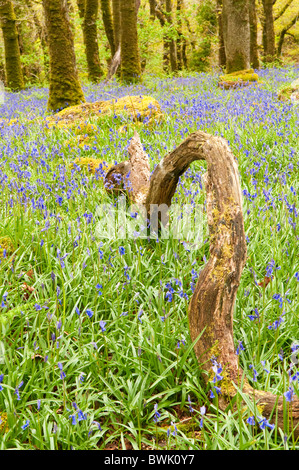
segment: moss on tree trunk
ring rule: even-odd
[[[226,70],[228,74],[236,71],[250,69],[250,35],[249,12],[249,4],[248,0],[223,0],[223,8],[222,19],[226,61]]]
[[[116,51],[115,46],[114,32],[113,23],[112,9],[111,8],[110,0],[101,0],[101,4],[102,16],[105,30],[106,34],[109,44],[111,52],[111,56],[113,57]]]
[[[249,0],[249,6],[250,28],[250,61],[252,68],[257,69],[259,68],[259,57],[258,53],[257,32],[257,23],[256,4],[256,0]]]
[[[138,44],[137,24],[136,5],[135,0],[120,0],[121,12],[121,77],[124,82],[137,82],[141,80],[141,69]]]
[[[276,51],[275,50],[275,34],[274,29],[273,6],[273,0],[263,0],[263,17],[262,21],[263,31],[263,38],[264,60],[266,62],[272,62],[275,58]]]
[[[20,51],[18,39],[18,34],[16,24],[16,19],[12,2],[11,0],[0,0],[0,16],[1,26],[3,33],[5,52],[5,59],[6,77],[7,85],[11,90],[16,91],[24,88],[24,83],[22,70],[20,56]]]
[[[84,97],[78,77],[74,48],[73,37],[69,20],[66,0],[43,0],[43,4],[46,22],[50,61],[50,79],[49,92],[48,109],[52,111],[56,111],[65,107],[79,104],[84,101]]]
[[[83,26],[84,38],[85,45],[89,79],[93,82],[98,82],[103,75],[103,73],[100,62],[97,35],[97,25],[96,23],[98,15],[98,0],[85,0],[85,6]]]
[[[114,35],[115,44],[115,48],[116,52],[119,46],[120,46],[121,34],[121,27],[120,6],[120,0],[112,0],[113,21]]]

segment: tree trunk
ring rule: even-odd
[[[169,72],[169,61],[170,63],[169,56],[169,42],[167,33],[164,30],[165,30],[166,18],[162,9],[158,8],[156,4],[156,16],[158,19],[162,28],[163,28],[163,67],[164,72]]]
[[[7,87],[13,91],[17,91],[24,88],[24,82],[20,57],[20,51],[18,39],[18,34],[16,24],[16,20],[12,0],[0,0],[0,18],[3,34],[5,53],[5,59],[6,77]]]
[[[282,48],[285,36],[290,28],[292,28],[292,26],[294,26],[298,19],[299,15],[298,11],[295,15],[289,22],[281,31],[279,35],[279,37],[277,49],[277,56],[278,58],[281,56]]]
[[[245,264],[247,251],[242,209],[242,196],[237,162],[224,138],[216,137],[200,131],[192,134],[157,165],[149,181],[148,160],[144,154],[138,134],[135,134],[130,144],[130,162],[125,162],[115,166],[112,172],[128,176],[129,172],[134,175],[134,179],[129,178],[129,198],[144,205],[151,225],[153,216],[162,205],[169,208],[178,183],[179,179],[195,160],[205,160],[207,164],[207,176],[205,180],[207,217],[210,236],[210,257],[200,274],[188,308],[189,327],[191,340],[195,342],[194,350],[203,371],[203,378],[207,384],[215,374],[213,368],[216,363],[222,367],[221,393],[218,403],[222,410],[226,409],[237,392],[236,386],[246,395],[255,400],[257,413],[256,421],[262,417],[268,419],[274,411],[273,420],[277,414],[277,425],[283,430],[286,418],[289,430],[294,430],[295,439],[299,436],[299,398],[293,399],[288,417],[284,410],[284,397],[257,390],[250,386],[240,367],[234,345],[233,326],[233,314],[237,291]],[[109,169],[109,182],[113,175]]]
[[[222,9],[223,7],[222,2],[223,4],[222,0],[217,0],[217,11],[218,31],[218,39],[219,43],[218,50],[218,63],[220,67],[224,68],[226,65],[226,59],[224,42],[223,31]]]
[[[250,36],[249,13],[249,0],[223,0],[223,31],[225,48],[226,62],[226,69],[227,73],[248,69],[250,68]]]
[[[150,20],[153,21],[155,19],[156,15],[155,11],[156,7],[156,0],[149,0],[150,12]]]
[[[275,58],[276,53],[275,48],[275,34],[274,29],[273,6],[273,0],[262,0],[263,6],[263,17],[262,21],[263,31],[263,42],[264,56],[263,58],[265,62],[272,62]]]
[[[113,22],[114,32],[115,46],[115,50],[117,51],[120,45],[121,33],[121,26],[120,7],[120,0],[112,0],[113,14]]]
[[[49,92],[48,109],[52,111],[56,111],[65,107],[79,104],[85,101],[78,77],[74,48],[73,37],[69,20],[66,0],[43,0],[43,6],[45,15],[50,61],[50,79]]]
[[[99,53],[97,34],[97,24],[96,24],[98,16],[98,0],[85,0],[83,28],[85,47],[88,70],[88,75],[91,82],[97,83],[102,78],[103,74],[100,62]]]
[[[102,16],[106,35],[109,43],[111,54],[112,59],[116,51],[115,46],[114,32],[113,21],[112,11],[110,3],[110,0],[101,0],[101,4]]]
[[[121,12],[121,77],[124,82],[139,82],[141,79],[141,69],[138,44],[137,22],[136,7],[136,0],[120,0]]]
[[[85,0],[77,0],[78,9],[80,18],[83,20],[84,19],[85,7]]]
[[[257,32],[257,23],[256,4],[256,0],[249,0],[249,5],[250,27],[250,63],[252,68],[255,69],[259,69],[259,57],[258,53]]]
[[[177,70],[177,60],[176,47],[176,43],[173,37],[171,31],[168,35],[167,42],[168,44],[170,60],[171,72],[175,73]],[[169,28],[171,28],[173,24],[172,11],[172,0],[166,0],[166,20],[168,24]]]
[[[180,72],[183,68],[184,62],[184,36],[182,30],[182,17],[184,9],[184,1],[182,0],[177,0],[177,34],[178,36],[176,41],[177,61],[177,68]]]

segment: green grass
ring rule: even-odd
[[[206,240],[196,251],[178,239],[98,239],[96,231],[98,222],[97,207],[102,204],[112,205],[116,202],[103,188],[103,174],[92,175],[85,170],[73,168],[71,163],[79,156],[100,158],[110,163],[127,159],[126,147],[133,134],[132,128],[126,133],[119,132],[120,122],[111,119],[100,125],[86,147],[64,145],[72,137],[65,131],[44,131],[41,109],[46,98],[46,90],[34,91],[25,107],[21,94],[18,102],[7,103],[2,116],[20,116],[21,124],[1,127],[0,185],[1,191],[0,246],[2,237],[8,237],[12,244],[5,257],[1,251],[0,316],[1,333],[0,372],[3,376],[0,394],[0,449],[103,449],[107,448],[222,449],[299,449],[288,429],[263,429],[247,424],[247,418],[257,412],[253,402],[242,403],[242,392],[237,393],[235,406],[223,412],[209,395],[209,387],[205,386],[189,335],[187,313],[192,287],[210,252],[206,227],[203,234]],[[201,74],[188,78],[160,80],[150,79],[145,85],[122,89],[118,84],[91,86],[85,91],[94,99],[109,99],[108,94],[151,94],[161,102],[167,119],[156,129],[141,128],[139,132],[152,166],[196,129],[225,136],[238,160],[244,200],[243,208],[248,247],[248,259],[242,277],[235,308],[234,325],[236,347],[241,340],[245,348],[240,355],[240,364],[249,380],[257,388],[281,395],[288,390],[292,343],[299,344],[298,325],[298,226],[298,108],[278,101],[274,92],[283,83],[291,82],[297,72],[293,69],[269,69],[261,73],[264,84],[235,91],[218,90],[216,76]],[[196,162],[181,179],[174,200],[180,204],[203,204],[206,196],[200,181],[206,167]],[[261,284],[273,258],[273,279],[264,289]],[[168,282],[174,291],[172,302],[167,301]],[[27,114],[40,116],[36,122],[26,123]],[[202,429],[200,425],[202,406],[207,407]],[[258,310],[259,320],[249,320],[254,308]],[[268,328],[280,318],[284,319],[277,329]],[[293,380],[294,393],[298,395],[298,380]],[[155,423],[155,404],[158,404],[159,420]],[[252,364],[258,376],[254,383]],[[125,254],[120,255],[119,246],[124,246]],[[188,395],[192,403],[193,413],[189,409]],[[274,297],[280,293],[282,305]],[[28,419],[29,426],[21,429]],[[295,364],[292,375],[298,370]],[[275,425],[275,415],[270,421]]]

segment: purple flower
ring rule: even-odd
[[[102,332],[106,331],[105,324],[106,326],[106,322],[102,320],[100,322],[100,327],[102,331]]]
[[[90,309],[86,309],[86,313],[90,319],[91,317],[92,319],[93,313],[94,312]]]
[[[21,427],[22,430],[24,430],[29,427],[30,421],[31,420],[26,420],[25,425],[24,423]]]

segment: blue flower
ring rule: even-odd
[[[156,424],[158,422],[160,417],[161,417],[161,415],[158,411],[158,405],[157,402],[154,406],[154,417],[153,419]]]
[[[250,416],[247,420],[247,423],[250,425],[255,425],[255,420],[254,416]]]
[[[26,420],[25,425],[24,423],[21,427],[22,430],[24,430],[29,427],[30,423],[30,420]]]
[[[86,313],[90,319],[91,317],[92,319],[93,313],[94,312],[90,309],[86,309]]]
[[[106,326],[106,322],[102,320],[100,322],[100,327],[102,331],[102,332],[106,331],[105,324]]]
[[[123,246],[119,246],[119,251],[120,255],[124,255],[125,253],[125,248]]]

